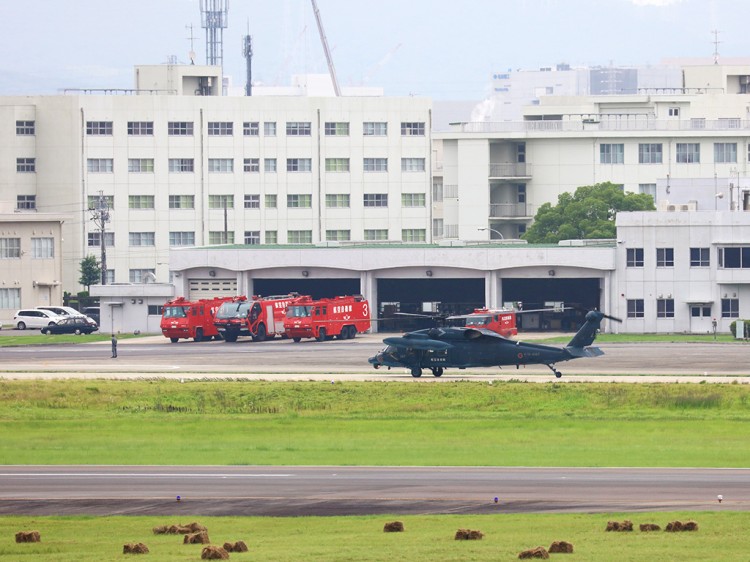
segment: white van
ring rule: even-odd
[[[47,326],[55,324],[64,317],[58,315],[51,311],[38,309],[22,309],[17,311],[14,317],[13,322],[14,327],[19,330],[24,330],[27,328],[33,328],[40,329]]]

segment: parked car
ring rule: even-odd
[[[82,311],[83,314],[89,317],[93,320],[98,324],[100,324],[100,307],[85,307]]]
[[[99,322],[79,311],[74,308],[67,306],[37,306],[36,309],[47,310],[53,312],[58,315],[65,317],[84,317],[89,319],[90,321],[98,323]]]
[[[40,328],[56,324],[62,317],[54,313],[47,310],[35,309],[21,309],[16,312],[13,320],[13,324],[16,329],[23,330],[27,328]]]
[[[62,318],[54,325],[46,326],[41,328],[42,334],[89,334],[98,330],[97,324],[83,316],[75,316]]]

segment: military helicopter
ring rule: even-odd
[[[550,368],[558,379],[563,374],[555,367],[555,363],[583,357],[594,357],[603,355],[603,351],[597,347],[591,347],[604,318],[619,322],[623,320],[592,309],[585,315],[585,322],[566,346],[562,347],[529,343],[506,338],[490,330],[465,327],[437,327],[409,332],[400,337],[389,337],[382,340],[387,346],[368,361],[376,369],[382,366],[408,368],[414,378],[421,377],[424,368],[430,369],[435,377],[441,377],[446,368],[464,369],[474,367],[487,367],[513,365],[543,364]]]

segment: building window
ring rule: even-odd
[[[668,115],[671,117],[679,117],[680,113],[679,107],[669,107],[668,111]]]
[[[325,136],[349,136],[349,122],[326,122],[324,126]]]
[[[277,171],[277,162],[276,158],[268,158],[264,159],[264,171],[267,173],[276,173]]]
[[[129,269],[129,283],[145,283],[147,279],[152,278],[152,276],[155,276],[155,269]]]
[[[5,259],[16,259],[21,257],[20,242],[20,238],[0,238],[0,258]]]
[[[710,267],[710,248],[690,248],[690,267]]]
[[[161,316],[163,311],[162,310],[163,306],[161,305],[148,305],[147,308],[147,315],[152,316]]]
[[[91,232],[87,234],[87,245],[90,247],[100,247],[101,236],[101,232]],[[115,244],[115,237],[113,232],[104,232],[104,239],[105,247],[113,247]]]
[[[264,235],[266,244],[277,244],[278,242],[278,232],[274,230],[267,230],[269,231],[265,231]]]
[[[721,314],[722,318],[739,318],[739,299],[735,298],[723,298],[721,301],[722,312]]]
[[[94,136],[111,136],[113,133],[113,121],[86,121],[86,134]]]
[[[264,122],[264,136],[273,137],[277,136],[276,135],[276,122]]]
[[[209,136],[233,136],[233,122],[208,122],[207,131]]]
[[[364,241],[388,241],[388,229],[364,229]]]
[[[32,245],[32,259],[49,259],[54,258],[54,238],[48,237],[31,239]]]
[[[309,158],[288,158],[286,161],[286,172],[311,172],[311,164],[312,160]]]
[[[234,231],[209,231],[209,245],[214,245],[233,244],[235,235]]]
[[[226,208],[229,209],[234,209],[234,195],[209,195],[209,209],[222,209]]]
[[[35,172],[35,158],[16,158],[16,168],[17,172],[28,173]]]
[[[401,172],[425,172],[425,158],[401,158]]]
[[[22,136],[35,135],[35,121],[21,120],[16,120],[16,135]]]
[[[252,172],[254,173],[259,172],[259,158],[245,158],[243,162],[243,168],[244,172]]]
[[[287,208],[311,208],[311,194],[287,194]]]
[[[700,143],[676,143],[676,163],[700,163]]]
[[[671,299],[657,299],[657,318],[674,318],[674,300],[670,298]]]
[[[639,184],[639,193],[643,194],[647,194],[651,196],[655,201],[656,197],[656,183],[649,183],[647,184]]]
[[[388,207],[388,194],[364,194],[363,201],[364,207]]]
[[[20,292],[20,288],[0,288],[0,309],[18,309],[21,307]]]
[[[644,299],[627,299],[627,318],[644,318]]]
[[[277,200],[278,196],[275,194],[266,194],[264,198],[264,204],[265,208],[272,209],[270,208],[274,209],[277,208]]]
[[[401,122],[401,136],[425,136],[425,122]]]
[[[113,173],[113,159],[107,158],[88,158],[87,161],[87,171],[90,173]]]
[[[350,194],[328,194],[325,196],[326,208],[350,208]]]
[[[249,245],[260,245],[260,231],[244,231],[244,244]]]
[[[691,118],[690,121],[690,128],[693,129],[705,129],[706,118]]]
[[[639,145],[639,164],[662,164],[663,152],[662,143],[643,143]]]
[[[712,315],[711,309],[711,305],[696,305],[690,305],[690,311],[691,317],[698,318],[710,318]]]
[[[179,246],[195,246],[195,233],[188,231],[181,232],[169,232],[169,245],[174,247]]]
[[[133,173],[154,173],[154,158],[132,158],[128,160],[128,172]]]
[[[364,158],[363,166],[364,172],[388,172],[387,158]]]
[[[194,125],[193,122],[168,122],[168,136],[193,136]]]
[[[402,242],[426,242],[426,229],[402,229]]]
[[[350,241],[351,237],[350,230],[345,230],[341,229],[339,230],[326,230],[326,241]]]
[[[644,267],[644,252],[643,248],[628,248],[626,251],[626,267]]]
[[[402,207],[425,207],[425,193],[402,193]]]
[[[325,158],[325,172],[350,172],[350,158]]]
[[[656,263],[657,267],[674,267],[674,248],[656,248]]]
[[[243,122],[243,136],[259,136],[259,122]]]
[[[260,209],[260,195],[256,194],[244,194],[244,209]]]
[[[600,144],[600,164],[624,164],[624,144]]]
[[[288,243],[293,244],[312,244],[312,230],[290,230],[287,234],[287,239]]]
[[[194,209],[194,195],[169,195],[169,209]]]
[[[105,196],[93,196],[89,195],[87,199],[88,209],[91,210],[100,209],[100,207],[111,210],[114,209],[114,196],[109,195]]]
[[[311,122],[286,122],[286,136],[311,136]]]
[[[154,129],[152,120],[145,122],[127,122],[127,134],[130,136],[153,136],[153,131]]]
[[[170,157],[169,162],[169,172],[182,173],[190,173],[194,172],[194,159],[190,158],[177,158],[171,159]]]
[[[737,163],[737,143],[714,143],[714,163]]]
[[[36,210],[36,195],[17,195],[17,201],[16,210]]]
[[[155,246],[155,232],[129,232],[129,246]]]
[[[229,173],[233,172],[233,158],[208,158],[208,171],[216,173]]]
[[[151,195],[130,195],[129,198],[129,209],[154,209],[155,198]]]
[[[363,122],[363,136],[387,136],[387,122]]]
[[[719,247],[719,267],[726,269],[746,269],[750,268],[750,246],[743,247]]]
[[[440,218],[435,218],[432,222],[432,230],[433,236],[438,238],[443,237],[444,233],[444,219]]]

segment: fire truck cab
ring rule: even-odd
[[[286,334],[296,342],[300,342],[302,338],[314,338],[321,342],[332,336],[341,339],[350,339],[355,337],[357,333],[363,333],[371,328],[369,303],[362,295],[355,295],[313,300],[309,297],[303,297],[294,302],[287,308],[284,326]]]
[[[182,296],[168,302],[163,306],[160,327],[164,336],[170,339],[171,343],[177,343],[181,339],[192,339],[197,342],[214,338],[218,339],[220,336],[214,324],[214,316],[223,303],[231,299],[231,297],[222,297],[211,299],[201,299],[197,301],[189,301]]]
[[[270,296],[266,297],[254,296],[249,300],[244,296],[237,297],[228,302],[225,302],[216,314],[215,323],[216,328],[226,342],[236,342],[239,336],[250,336],[255,341],[262,341],[279,335],[286,338],[284,330],[284,322],[287,306],[298,298],[297,293],[280,296]]]
[[[471,313],[464,316],[465,320],[465,326],[475,328],[481,328],[493,331],[504,337],[509,337],[517,335],[516,314],[514,310],[510,309],[499,309],[477,308]]]

